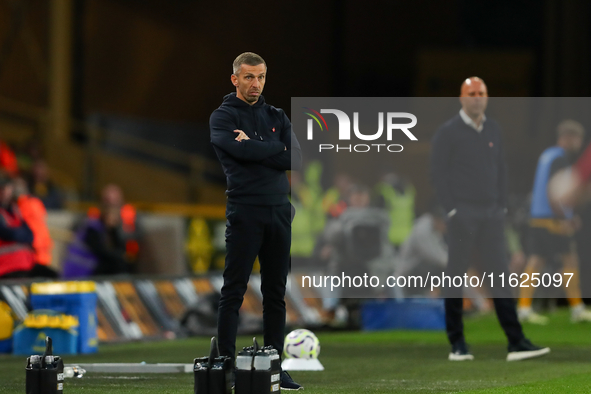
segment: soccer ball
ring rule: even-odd
[[[320,351],[320,346],[319,341],[313,332],[305,329],[298,329],[289,333],[285,338],[284,353],[284,358],[314,359],[318,358]]]

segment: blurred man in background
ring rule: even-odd
[[[64,278],[70,278],[87,277],[93,275],[108,275],[130,273],[134,271],[140,247],[141,233],[138,223],[136,210],[133,206],[124,203],[123,193],[118,185],[110,184],[103,189],[102,196],[102,204],[100,209],[95,207],[91,208],[75,233],[75,240],[69,245],[67,255],[64,261]]]
[[[461,87],[460,101],[462,108],[459,113],[439,128],[432,141],[431,164],[431,176],[439,202],[447,212],[449,237],[449,257],[446,275],[463,277],[467,273],[473,248],[478,247],[486,272],[509,275],[504,230],[507,201],[506,180],[506,171],[502,148],[500,125],[486,118],[485,113],[488,101],[488,92],[484,81],[477,77],[472,77],[465,80]],[[510,288],[495,285],[492,289],[497,316],[509,343],[507,360],[511,361],[540,356],[549,352],[550,348],[541,348],[532,344],[523,334]],[[448,359],[452,361],[473,360],[473,356],[469,351],[464,335],[462,287],[444,287],[447,336],[452,347]]]
[[[389,221],[387,212],[383,209],[370,206],[371,196],[369,187],[359,184],[353,184],[346,191],[346,208],[338,217],[329,221],[317,246],[317,268],[322,268],[324,275],[337,276],[346,275],[351,277],[367,275],[372,276],[378,276],[383,283],[393,270],[394,250],[388,239]],[[386,290],[382,288],[369,289],[363,287],[347,289],[347,299],[341,300],[343,293],[343,288],[337,287],[323,298],[323,305],[327,313],[330,325],[342,326],[346,321],[349,328],[358,328],[361,322],[360,309],[360,302],[353,297],[384,296]]]
[[[225,173],[227,181],[227,203],[226,256],[218,318],[218,335],[220,354],[234,359],[239,312],[256,257],[259,256],[263,302],[264,340],[265,346],[273,346],[281,355],[283,350],[286,318],[285,294],[290,257],[292,207],[288,198],[289,186],[286,171],[300,169],[302,160],[299,144],[292,130],[291,122],[282,110],[266,104],[262,94],[268,70],[265,61],[257,54],[248,52],[238,55],[233,64],[232,82],[237,91],[225,96],[222,105],[211,114],[210,121],[211,141]],[[302,386],[293,381],[288,372],[282,371],[280,377],[282,389],[300,390]]]
[[[0,174],[0,278],[9,278],[30,277],[34,264],[34,255],[32,247],[33,239],[33,233],[25,221],[15,201],[14,188],[14,184],[6,175]]]
[[[345,173],[339,173],[334,176],[333,186],[326,191],[322,200],[322,209],[326,212],[327,218],[337,218],[347,209],[348,191],[353,186],[353,182],[350,176]]]
[[[548,189],[550,204],[554,207],[573,207],[588,200],[591,195],[591,145],[590,143],[572,168],[562,170],[557,173],[551,178]]]
[[[56,185],[50,180],[49,173],[49,169],[46,162],[42,159],[38,159],[32,163],[29,184],[29,189],[33,195],[40,198],[47,210],[55,210],[63,208],[63,202],[64,198],[62,193]]]
[[[392,257],[393,251],[388,240],[389,219],[386,211],[382,208],[370,207],[371,196],[369,187],[354,183],[347,191],[346,208],[339,217],[330,221],[324,231],[317,248],[320,260],[326,262],[327,275],[339,275],[342,270],[351,276],[369,273],[372,260],[384,255],[387,249],[387,255]],[[392,267],[392,260],[387,266]]]
[[[447,231],[447,227],[445,219],[446,214],[435,206],[419,217],[415,222],[410,234],[402,245],[400,251],[400,263],[397,265],[395,273],[397,276],[418,275],[424,277],[429,273],[435,275],[442,272],[447,267],[448,255],[448,248],[444,238]]]
[[[547,149],[541,154],[536,171],[532,195],[530,228],[529,232],[531,237],[530,254],[525,271],[529,280],[520,285],[519,316],[520,320],[536,324],[548,324],[548,318],[535,313],[532,309],[532,297],[539,284],[534,287],[532,279],[535,273],[540,281],[544,268],[548,267],[553,271],[573,274],[568,287],[564,279],[565,289],[571,310],[571,318],[572,322],[591,321],[591,312],[586,310],[581,297],[578,262],[573,236],[578,227],[577,219],[574,214],[572,208],[567,208],[551,205],[548,195],[548,185],[550,178],[560,171],[570,167],[582,147],[584,135],[584,128],[580,123],[573,120],[564,120],[557,127],[557,144]],[[556,260],[560,260],[558,266],[554,264]]]

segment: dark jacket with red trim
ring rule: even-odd
[[[227,181],[227,197],[230,202],[254,205],[278,205],[288,203],[289,183],[285,171],[300,169],[302,160],[300,147],[289,120],[283,110],[274,107],[265,103],[264,97],[260,96],[255,104],[249,105],[233,93],[225,96],[222,105],[211,114],[210,121],[211,142],[223,168]],[[236,129],[244,131],[250,140],[236,141]]]

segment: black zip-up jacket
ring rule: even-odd
[[[488,119],[483,123],[483,129],[479,132],[464,123],[459,113],[441,126],[436,133],[432,141],[431,162],[431,178],[439,201],[447,212],[457,208],[458,203],[469,203],[483,205],[497,205],[502,208],[506,208],[506,170],[502,147],[500,126],[495,121]]]
[[[299,170],[302,164],[300,145],[292,130],[291,122],[283,111],[265,103],[262,94],[254,105],[250,105],[237,97],[235,92],[225,96],[222,105],[211,114],[210,121],[211,142],[224,170],[227,182],[227,194],[229,202],[253,205],[279,205],[288,203],[289,184],[285,170]],[[250,140],[235,141],[237,129],[244,131]]]

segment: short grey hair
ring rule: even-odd
[[[566,135],[575,134],[583,137],[585,133],[585,130],[583,126],[580,122],[571,119],[567,119],[560,122],[557,127],[557,136],[560,137]]]
[[[266,63],[262,57],[252,52],[245,52],[236,57],[233,63],[233,74],[238,75],[241,69],[241,65],[244,64],[251,66],[256,66],[260,64],[265,64],[265,67],[267,67]]]

